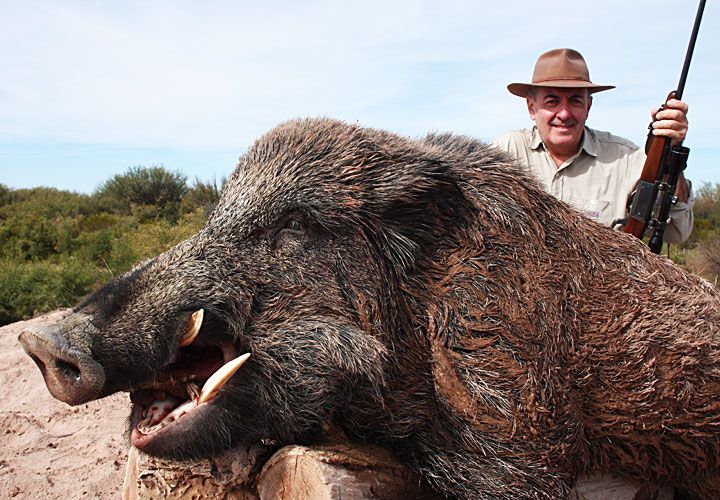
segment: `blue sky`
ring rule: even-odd
[[[547,49],[567,46],[580,50],[588,61],[593,82],[616,85],[618,89],[596,94],[588,125],[643,143],[651,107],[658,106],[677,83],[697,5],[697,1],[500,1],[271,1],[23,1],[0,1],[0,182],[15,188],[43,185],[89,193],[110,177],[138,165],[160,165],[206,181],[229,175],[239,157],[258,136],[282,121],[299,116],[329,116],[418,138],[429,131],[452,131],[489,141],[504,131],[531,125],[523,101],[506,92],[507,82],[529,80],[536,57]],[[686,175],[696,182],[720,182],[720,143],[715,132],[720,71],[720,6],[708,1],[684,97],[690,105],[690,130],[685,143],[692,151]]]

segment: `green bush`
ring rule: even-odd
[[[673,256],[673,260],[691,272],[703,277],[717,286],[720,274],[720,184],[703,183],[695,192],[694,222],[693,230],[687,242],[680,245]]]
[[[0,207],[4,206],[10,203],[12,199],[12,190],[7,186],[1,183],[0,184]]]
[[[694,222],[693,231],[688,243],[693,244],[701,241],[715,238],[720,235],[720,184],[713,184],[705,183],[696,191],[696,200],[694,208]]]
[[[113,212],[128,215],[133,215],[143,221],[156,218],[163,218],[174,221],[177,217],[181,200],[188,190],[187,177],[179,172],[170,172],[162,166],[145,167],[138,166],[129,168],[125,174],[116,175],[106,182],[96,191],[95,196],[99,202]]]
[[[0,325],[54,309],[73,305],[100,284],[127,271],[140,261],[156,255],[195,233],[204,224],[206,203],[216,201],[219,190],[215,184],[207,184],[197,181],[192,189],[188,190],[184,175],[165,171],[161,166],[145,169],[138,167],[123,175],[114,177],[95,195],[89,196],[47,188],[13,190],[0,183]],[[129,199],[121,199],[123,187],[133,190]]]
[[[0,258],[9,258],[23,261],[47,259],[53,255],[70,251],[73,245],[73,240],[79,232],[76,226],[76,222],[88,214],[86,204],[88,196],[46,188],[35,188],[11,191],[9,197],[12,201],[0,207]]]
[[[4,222],[0,228],[0,246],[2,250],[1,257],[12,258],[22,261],[45,259],[58,251],[60,234],[52,221],[34,214],[28,214],[22,218],[14,217]]]
[[[183,197],[181,204],[182,211],[186,213],[194,211],[199,208],[203,208],[207,214],[216,205],[220,198],[221,193],[227,179],[223,177],[219,183],[215,180],[206,183],[196,178],[194,184]]]
[[[6,324],[59,308],[72,306],[83,296],[90,292],[100,277],[100,272],[95,266],[89,266],[69,258],[61,264],[54,264],[47,262],[36,262],[20,263],[9,261],[2,261],[0,268],[0,324]]]
[[[157,220],[144,223],[131,230],[124,236],[124,240],[128,242],[133,250],[138,262],[157,255],[168,250],[177,243],[195,234],[203,225],[205,218],[205,212],[203,208],[198,208],[193,212],[183,215],[176,224],[172,224],[165,220]]]
[[[12,190],[9,195],[4,196],[10,201],[4,204],[0,202],[0,220],[13,216],[20,216],[24,214],[29,214],[46,218],[52,218],[60,214],[72,217],[79,215],[89,215],[89,202],[90,196],[46,187],[36,187],[38,188]]]

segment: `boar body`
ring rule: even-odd
[[[561,497],[567,495],[579,473],[606,472],[675,486],[700,498],[717,496],[718,451],[720,447],[720,297],[710,285],[649,251],[639,240],[595,224],[545,193],[501,152],[467,138],[443,134],[412,140],[327,119],[289,121],[263,136],[243,157],[200,233],[108,284],[79,304],[71,317],[50,329],[25,331],[20,339],[40,367],[53,396],[75,405],[119,391],[131,392],[130,442],[147,453],[177,458],[209,456],[240,443],[280,445],[318,441],[329,426],[340,427],[351,439],[389,446],[444,495],[461,498]],[[201,387],[222,365],[247,352],[252,356],[214,395]],[[198,310],[204,315],[197,337],[187,333]]]

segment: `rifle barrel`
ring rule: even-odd
[[[676,93],[676,99],[681,100],[689,69],[689,68],[698,34],[699,29],[706,1],[707,0],[700,0],[688,47],[679,82]]]

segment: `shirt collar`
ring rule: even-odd
[[[598,149],[596,140],[592,130],[585,126],[583,136],[582,148],[586,153],[594,157],[597,157],[598,153],[597,154]]]
[[[581,146],[581,150],[594,157],[597,157],[597,144],[591,130],[586,126],[584,129],[583,137]],[[533,126],[531,138],[531,149],[536,150],[542,146],[544,149],[544,145],[541,139],[540,134],[536,126]]]

